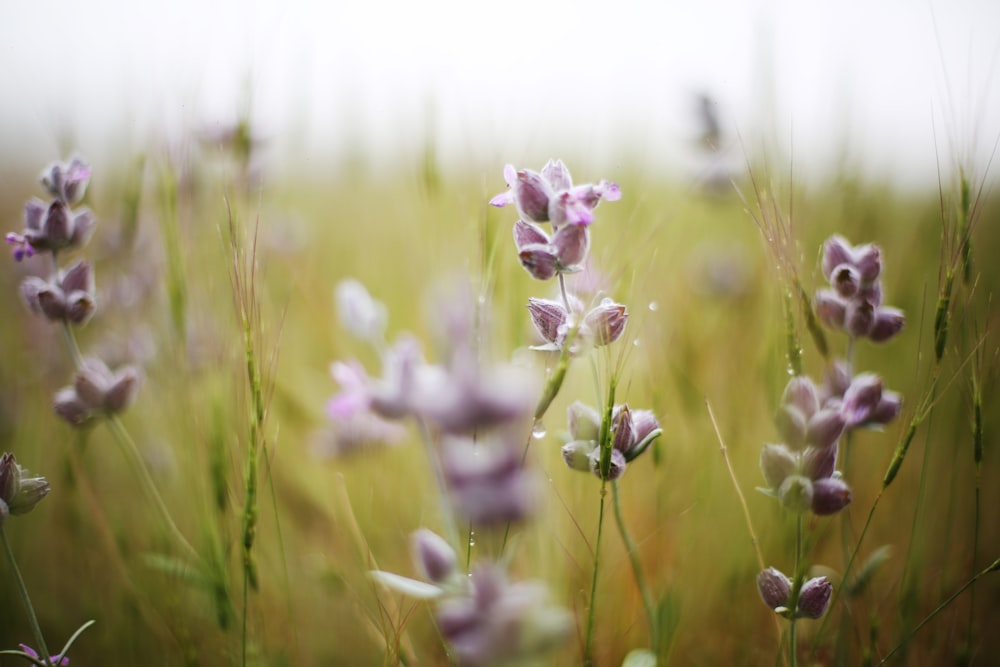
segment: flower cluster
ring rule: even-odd
[[[822,259],[822,272],[832,287],[819,290],[814,297],[818,317],[830,328],[843,331],[853,338],[868,338],[875,342],[886,342],[900,332],[905,322],[904,314],[899,309],[882,305],[883,296],[880,278],[882,266],[880,249],[874,243],[855,247],[840,236],[833,236],[824,243]]]
[[[34,197],[25,206],[25,231],[6,235],[7,243],[14,247],[14,256],[17,261],[42,253],[50,253],[54,267],[50,279],[32,275],[24,279],[20,287],[22,299],[32,313],[66,326],[82,326],[90,320],[96,309],[96,291],[93,270],[89,262],[80,260],[65,270],[58,268],[57,257],[61,251],[79,248],[88,241],[97,222],[87,208],[74,213],[71,208],[83,200],[90,178],[90,168],[78,157],[67,163],[54,163],[42,173],[41,184],[53,199],[48,204]],[[113,374],[100,359],[90,358],[80,361],[73,384],[60,390],[54,398],[54,412],[74,426],[81,426],[95,416],[121,412],[133,400],[140,383],[141,373],[135,367],[125,366]]]
[[[85,208],[76,213],[70,208],[83,200],[90,177],[90,168],[76,157],[67,164],[54,163],[41,176],[41,183],[53,200],[47,204],[35,197],[25,205],[25,230],[21,233],[8,233],[5,241],[13,247],[14,257],[18,262],[39,252],[57,252],[64,249],[78,248],[86,243],[92,232],[96,221],[89,210]]]
[[[618,479],[624,472],[627,464],[643,453],[654,440],[662,434],[658,421],[650,410],[631,410],[627,404],[614,406],[612,411],[610,435],[612,445],[607,476],[609,480]],[[571,441],[562,447],[562,453],[565,463],[573,470],[592,472],[602,478],[600,437],[602,419],[597,410],[578,401],[570,405],[567,411],[570,437]]]
[[[791,580],[784,574],[775,568],[769,567],[758,574],[757,581],[758,590],[764,603],[778,613],[789,618],[803,618],[818,619],[824,614],[829,605],[833,589],[832,584],[825,575],[805,580],[799,592],[795,610],[789,608],[793,588]]]
[[[585,268],[590,246],[590,226],[594,220],[594,210],[601,200],[615,201],[622,194],[616,184],[603,180],[596,184],[574,186],[569,171],[561,160],[549,160],[539,173],[529,170],[517,170],[511,165],[505,166],[504,177],[510,189],[490,199],[490,205],[501,207],[513,203],[521,218],[514,223],[513,235],[520,262],[533,278],[544,281],[559,277],[561,301],[531,298],[528,305],[532,321],[543,342],[540,349],[561,349],[571,331],[575,331],[573,349],[578,352],[586,345],[606,345],[618,339],[624,330],[628,315],[626,307],[606,297],[589,309],[577,296],[564,290],[563,275],[581,271]],[[539,223],[551,223],[551,234],[540,228]]]
[[[791,379],[785,389],[776,418],[777,427],[784,440],[782,444],[768,444],[762,449],[760,461],[762,471],[770,492],[778,498],[784,507],[799,512],[810,510],[819,516],[837,513],[849,504],[851,499],[850,489],[835,471],[838,441],[846,426],[846,419],[841,409],[821,406],[818,389],[809,378],[799,376]]]
[[[50,491],[49,483],[43,476],[31,476],[28,471],[20,466],[13,453],[5,453],[0,456],[0,527],[2,527],[9,515],[24,514],[32,510]]]
[[[447,343],[443,362],[434,364],[425,359],[418,339],[404,332],[391,345],[384,342],[385,306],[373,299],[360,283],[347,280],[338,287],[338,308],[345,328],[380,351],[382,366],[381,377],[370,377],[362,364],[355,360],[334,362],[330,371],[342,390],[329,401],[326,410],[334,425],[333,453],[345,453],[372,442],[396,442],[406,436],[401,421],[411,417],[441,436],[442,472],[455,509],[470,521],[481,525],[522,518],[529,514],[534,502],[533,481],[523,468],[516,444],[509,436],[507,426],[521,423],[530,413],[537,399],[538,389],[528,370],[508,363],[486,364],[476,355],[476,331],[466,323],[473,319],[471,304],[461,297],[448,301],[438,317]]]
[[[435,615],[440,632],[449,645],[452,657],[459,665],[468,666],[517,663],[535,658],[563,641],[572,629],[572,621],[566,611],[547,605],[547,588],[540,582],[509,582],[503,569],[494,562],[479,562],[468,576],[459,571],[455,552],[444,539],[427,529],[420,529],[411,536],[412,551],[416,567],[430,583],[419,581],[380,571],[372,574],[382,583],[401,592],[420,598],[435,600]]]

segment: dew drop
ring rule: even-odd
[[[640,345],[640,341],[637,337],[636,339],[634,339],[632,344],[633,344],[634,347],[639,347]]]
[[[651,301],[648,305],[649,310],[654,312],[658,310],[659,308],[659,304],[655,301]]]
[[[544,424],[541,420],[537,420],[533,425],[531,434],[533,438],[537,440],[541,439],[545,437],[547,433],[546,428]]]

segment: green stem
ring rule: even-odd
[[[118,416],[111,413],[106,420],[116,440],[136,470],[143,489],[152,501],[171,534],[192,559],[196,562],[200,562],[200,556],[187,540],[177,526],[173,519],[137,449],[133,440]]]
[[[47,648],[25,584],[20,572],[2,524],[0,524],[0,535],[20,593],[26,609],[41,659],[48,667],[52,667],[50,656]]]
[[[651,593],[644,576],[637,549],[628,531],[623,517],[617,479],[612,484],[613,507],[617,525],[628,554],[636,582],[641,594],[649,625],[652,652],[659,656],[659,635],[655,609]]]
[[[794,561],[794,582],[790,600],[791,615],[790,620],[789,637],[790,667],[797,667],[797,618],[798,600],[803,580],[802,554],[803,534],[803,514],[798,512],[796,520],[796,531]]]
[[[590,666],[594,665],[591,650],[596,607],[595,603],[599,566],[601,541],[603,530],[603,525],[606,491],[606,481],[602,481],[600,493],[600,505],[597,534],[594,550],[594,562],[590,602],[584,652],[584,664]]]

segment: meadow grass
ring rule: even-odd
[[[30,263],[6,262],[1,274],[0,448],[51,481],[52,493],[28,516],[5,525],[51,650],[90,617],[98,621],[74,644],[73,664],[240,664],[285,665],[450,664],[429,605],[381,588],[367,574],[374,569],[415,577],[408,536],[421,525],[445,535],[436,477],[414,425],[398,447],[373,447],[336,460],[319,457],[327,399],[339,389],[327,371],[332,360],[357,356],[371,369],[378,358],[341,332],[332,291],[344,277],[358,278],[389,311],[389,338],[404,330],[430,341],[433,287],[467,275],[492,305],[489,355],[528,361],[540,378],[557,356],[523,349],[535,342],[525,306],[529,296],[557,297],[521,270],[510,234],[514,213],[485,204],[503,186],[500,165],[486,165],[458,176],[408,164],[376,177],[359,170],[269,177],[261,188],[244,180],[241,163],[195,152],[187,165],[121,156],[129,175],[118,182],[96,176],[86,200],[100,221],[86,253],[96,267],[99,311],[78,334],[80,347],[142,364],[147,378],[135,404],[120,417],[179,531],[199,555],[193,560],[177,545],[106,424],[75,431],[52,415],[51,396],[72,374],[73,364],[57,326],[27,312],[16,293]],[[596,351],[599,366],[617,368],[617,399],[653,409],[664,433],[613,488],[633,548],[606,524],[595,569],[601,481],[568,471],[559,453],[567,406],[576,400],[603,407],[589,363],[573,363],[544,419],[545,437],[529,438],[528,465],[541,471],[541,504],[534,521],[514,527],[503,557],[516,578],[542,580],[575,621],[569,640],[537,664],[616,664],[635,648],[650,648],[656,623],[661,665],[783,664],[787,629],[760,600],[754,580],[761,567],[734,483],[742,492],[764,562],[792,572],[797,520],[761,492],[760,449],[779,438],[772,420],[788,376],[788,317],[799,340],[803,373],[819,378],[825,365],[783,271],[745,208],[756,201],[752,183],[736,178],[748,200],[630,169],[625,162],[616,179],[625,197],[601,208],[593,230],[592,261],[611,278],[611,295],[630,307],[620,364]],[[877,663],[895,649],[907,664],[986,664],[1000,652],[1000,577],[987,575],[922,625],[924,618],[1000,556],[1000,463],[996,455],[998,361],[992,288],[1000,284],[998,206],[988,191],[903,192],[843,175],[823,187],[777,183],[776,203],[793,224],[785,255],[807,296],[823,285],[818,248],[833,233],[882,247],[886,299],[907,313],[907,328],[889,345],[856,344],[854,366],[873,370],[904,397],[903,415],[882,432],[858,431],[851,435],[846,553],[840,518],[806,516],[807,562],[830,574],[838,590],[825,620],[797,623],[799,653],[819,664]],[[11,577],[0,567],[0,648],[11,648],[33,636]],[[0,215],[16,230],[24,201],[38,189],[28,177],[8,181],[0,195]],[[964,247],[942,225],[964,225],[976,207],[967,279]],[[497,557],[501,538],[480,533],[470,559]],[[904,442],[909,449],[890,485],[883,482],[895,452]],[[856,551],[851,572],[867,584],[841,589],[839,577]],[[827,331],[831,357],[844,355],[845,340]],[[593,175],[585,160],[576,160],[574,174]],[[647,591],[637,588],[634,572],[643,572]],[[941,316],[939,293],[950,302]]]

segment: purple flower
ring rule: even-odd
[[[505,166],[504,177],[509,189],[491,199],[490,205],[500,207],[513,203],[521,219],[530,223],[552,222],[554,231],[565,225],[590,225],[593,220],[593,211],[602,199],[614,201],[621,197],[620,190],[616,184],[606,181],[574,187],[570,173],[561,160],[549,160],[540,173],[529,170],[518,170],[510,164]]]
[[[59,654],[50,656],[49,662],[56,667],[68,667],[70,662],[68,657],[64,657]],[[19,645],[23,652],[37,660],[41,660],[40,655],[32,648],[22,643]]]
[[[83,199],[91,174],[90,167],[79,158],[74,157],[69,163],[53,163],[43,173],[40,179],[41,183],[51,196],[63,203],[69,205],[75,205]]]
[[[508,583],[503,572],[497,565],[486,563],[475,566],[469,577],[469,589],[466,594],[442,599],[435,613],[439,628],[458,664],[469,667],[499,664],[512,664],[531,659],[563,642],[568,636],[573,626],[570,617],[564,610],[547,606],[547,590],[541,583],[533,582]]]
[[[627,464],[643,453],[654,440],[663,433],[654,414],[648,410],[632,410],[626,404],[613,407],[610,434],[612,441],[608,479],[616,479],[624,473]],[[562,454],[567,466],[574,470],[589,471],[600,477],[601,450],[599,441],[601,428],[601,416],[596,410],[577,401],[569,406],[567,413],[571,441],[562,447]]]
[[[757,579],[758,590],[762,599],[769,608],[774,609],[787,606],[791,591],[791,582],[788,577],[774,567],[769,567],[759,573]]]
[[[28,277],[21,284],[22,297],[29,309],[34,313],[53,321],[65,321],[78,326],[85,324],[95,311],[95,290],[93,274],[90,264],[81,260],[66,271],[60,273],[56,283],[51,283],[35,276]]]
[[[483,439],[449,438],[444,444],[442,452],[442,465],[445,481],[455,510],[472,523],[478,525],[494,525],[524,519],[533,512],[538,494],[535,478],[522,466],[520,449],[514,441]]]
[[[457,572],[457,557],[455,552],[445,540],[425,527],[411,534],[411,548],[415,562],[425,577],[435,583],[439,584],[453,577]]]
[[[831,599],[833,588],[832,583],[824,576],[809,579],[804,583],[799,595],[798,612],[800,616],[812,619],[819,619],[825,612]]]
[[[618,340],[624,331],[628,316],[627,308],[609,298],[604,298],[600,303],[583,315],[583,304],[574,296],[570,294],[569,298],[573,313],[569,312],[561,301],[533,298],[529,298],[528,309],[534,326],[545,343],[534,348],[544,350],[561,350],[575,322],[580,321],[570,350],[575,353],[591,345],[600,346],[608,345]]]
[[[551,237],[535,225],[519,220],[514,224],[513,233],[519,259],[522,265],[537,280],[548,280],[558,274],[578,271],[586,259],[589,246],[589,228],[580,226],[565,226],[557,230]]]
[[[96,222],[91,213],[86,208],[77,213],[72,212],[64,202],[57,200],[48,205],[37,199],[32,199],[25,205],[25,229],[21,234],[12,233],[6,234],[6,242],[14,247],[14,256],[17,261],[33,255],[38,251],[55,251],[80,247],[88,241]]]
[[[94,416],[101,414],[114,414],[122,411],[130,405],[138,391],[143,376],[137,367],[126,366],[112,372],[102,360],[92,357],[84,359],[72,385],[58,391],[54,400],[54,408],[57,414],[73,426],[82,426]]]
[[[17,464],[14,454],[5,452],[0,458],[0,526],[2,526],[8,516],[14,514],[24,514],[30,511],[48,494],[50,489],[49,484],[45,478],[40,476],[31,476],[28,471]]]

